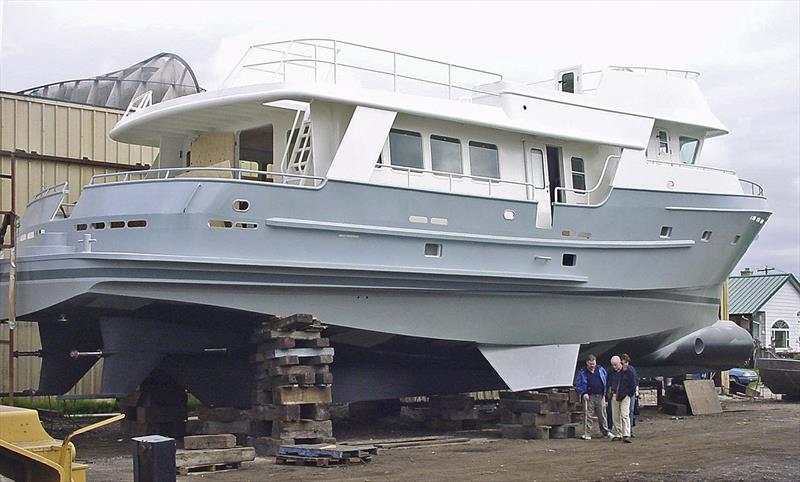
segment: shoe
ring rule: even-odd
[[[622,439],[624,443],[632,443],[632,439],[631,441],[629,437],[623,437],[623,439]]]
[[[610,433],[605,434],[604,437],[606,437],[610,439],[613,439],[613,434],[609,432]]]
[[[581,436],[581,439],[586,440],[591,440],[591,436],[585,434]]]
[[[612,436],[611,441],[618,441],[623,440],[621,439],[623,438],[619,437]]]

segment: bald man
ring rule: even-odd
[[[635,392],[636,381],[632,371],[623,369],[623,365],[620,357],[615,355],[611,359],[612,372],[609,375],[608,382],[613,421],[612,438],[613,441],[622,441],[626,443],[631,443],[630,404]]]

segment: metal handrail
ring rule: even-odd
[[[114,182],[132,182],[146,180],[146,176],[153,174],[157,176],[153,179],[149,180],[161,180],[176,179],[175,175],[184,173],[195,172],[228,172],[239,176],[232,179],[253,182],[259,182],[268,183],[268,181],[255,180],[251,179],[242,179],[242,174],[245,173],[273,178],[278,177],[286,177],[324,182],[327,178],[324,177],[256,170],[250,169],[203,167],[182,167],[180,168],[168,168],[134,171],[119,172],[93,175],[90,179],[86,186],[100,185],[96,182],[99,179],[123,177],[121,181],[111,181]],[[311,186],[291,185],[294,187],[302,187],[306,188],[319,186]],[[140,179],[131,179],[131,176],[140,176]]]
[[[376,163],[374,168],[385,168],[402,171],[406,171],[406,181],[407,187],[411,187],[411,173],[430,174],[448,177],[449,187],[449,192],[453,192],[453,178],[459,179],[464,178],[488,183],[488,195],[491,196],[493,183],[500,184],[509,184],[527,187],[537,188],[534,184],[525,182],[506,180],[481,176],[475,176],[457,173],[401,166],[380,163]],[[526,198],[531,199],[530,192],[526,189]]]
[[[748,186],[750,191],[750,195],[757,196],[764,196],[764,191],[763,187],[759,184],[753,181],[746,179],[740,178],[739,181],[743,186],[743,192],[745,192],[744,185]]]
[[[362,71],[384,75],[391,75],[395,79],[401,79],[412,80],[443,87],[447,87],[451,90],[448,93],[448,98],[452,98],[452,89],[493,96],[501,96],[496,92],[484,91],[476,88],[460,86],[442,82],[411,76],[353,65],[340,62],[336,64],[340,67],[351,68]],[[310,62],[317,64],[321,64],[334,65],[334,62],[322,60],[294,59],[292,60],[282,60],[245,65],[243,68],[249,68],[280,76],[282,80],[286,80],[285,68],[283,73],[270,70],[262,70],[255,67],[267,66],[274,64],[290,64],[313,69],[316,67],[302,64]],[[396,82],[393,89],[396,93]]]
[[[573,192],[580,195],[586,195],[588,201],[588,195],[594,192],[599,189],[606,174],[609,165],[612,158],[617,158],[618,160],[622,157],[619,155],[609,155],[605,161],[603,168],[596,184],[592,189],[579,189],[563,187],[556,187],[555,193],[556,195],[556,199],[559,199],[558,193],[563,192]]]
[[[226,79],[225,84],[237,71],[247,69],[265,71],[286,80],[286,65],[291,64],[311,68],[303,63],[313,63],[315,82],[318,78],[317,65],[332,66],[333,82],[337,83],[339,78],[338,71],[343,68],[391,76],[394,80],[392,90],[398,92],[397,79],[412,80],[448,88],[448,99],[452,99],[452,93],[454,89],[493,95],[494,93],[480,91],[471,86],[466,86],[453,83],[453,71],[456,70],[493,77],[492,82],[503,81],[502,74],[409,54],[328,38],[308,38],[253,45],[246,52]],[[392,69],[388,70],[344,63],[339,60],[341,47],[353,47],[374,53],[391,55]],[[447,82],[401,73],[398,68],[398,58],[424,62],[430,65],[443,66],[447,68]],[[247,58],[255,49],[283,55],[280,60],[244,64]],[[313,55],[303,52],[291,51],[296,46],[313,48]],[[318,57],[318,49],[323,49],[333,58],[329,60]],[[268,71],[258,67],[279,64],[277,68]],[[289,45],[284,49],[280,49],[284,45]]]
[[[608,67],[609,69],[621,71],[640,71],[647,72],[651,71],[662,72],[666,75],[673,74],[683,74],[684,78],[693,79],[700,76],[700,72],[681,69],[672,69],[656,67],[638,66],[623,66],[613,65]]]
[[[692,169],[724,173],[732,175],[736,175],[735,171],[728,169],[705,166],[694,164],[688,164],[680,162],[665,161],[661,160],[651,159],[645,159],[649,163],[663,165],[671,167],[675,167]]]
[[[68,182],[66,181],[46,188],[41,191],[32,197],[28,205],[42,198],[52,194],[63,193],[68,193]]]

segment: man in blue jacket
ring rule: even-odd
[[[612,440],[616,441],[621,440],[627,443],[631,443],[630,404],[636,392],[636,386],[637,382],[635,372],[624,367],[620,357],[615,355],[611,358],[612,370],[608,382],[608,389],[612,406],[613,420],[613,435]]]
[[[585,433],[581,438],[585,440],[591,440],[591,436],[593,431],[593,419],[597,418],[600,424],[600,430],[604,438],[611,436],[607,427],[606,408],[606,402],[605,395],[607,391],[607,374],[605,370],[602,366],[597,366],[596,355],[588,354],[586,362],[586,366],[579,370],[576,381],[576,390],[583,403],[584,411]]]

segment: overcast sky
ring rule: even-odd
[[[0,90],[15,91],[49,82],[94,76],[130,65],[165,50],[182,56],[193,68],[203,88],[216,89],[249,45],[292,38],[330,37],[411,53],[504,73],[508,79],[533,81],[551,77],[555,68],[574,65],[642,65],[699,70],[702,74],[698,80],[717,116],[727,125],[732,134],[708,141],[699,163],[735,169],[740,176],[762,184],[774,213],[738,268],[767,266],[800,274],[800,2],[556,2],[306,2],[78,2],[41,2],[0,0],[2,33],[0,47]]]

